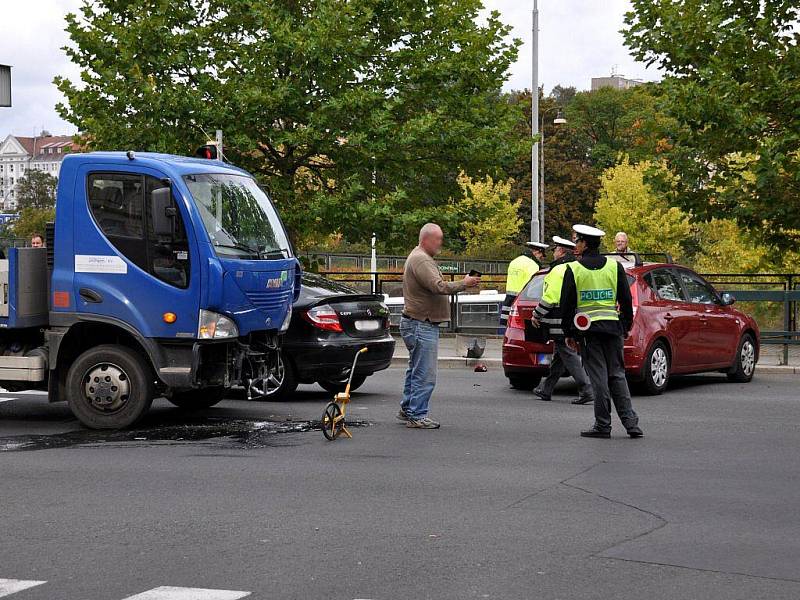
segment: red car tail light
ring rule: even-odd
[[[639,290],[638,283],[635,279],[630,287],[632,299],[633,314],[635,318],[639,305]]]
[[[516,329],[525,330],[525,325],[524,320],[521,315],[515,303],[512,307],[510,312],[508,321],[507,328],[512,329]]]
[[[342,326],[339,320],[339,317],[335,310],[328,304],[313,307],[302,313],[302,316],[315,327],[323,330],[337,332],[343,332]]]

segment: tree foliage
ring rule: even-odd
[[[55,205],[56,195],[57,179],[48,173],[34,169],[27,169],[24,175],[18,180],[17,184],[16,193],[17,205],[19,209],[31,208],[36,209],[47,209],[51,208]]]
[[[16,238],[29,240],[34,233],[44,235],[46,223],[55,221],[55,208],[45,208],[25,207],[20,210],[18,217],[13,223],[11,227],[11,235]]]
[[[518,215],[520,202],[511,199],[512,181],[496,182],[489,176],[482,180],[474,181],[463,173],[457,179],[463,195],[454,205],[460,227],[460,232],[465,244],[466,255],[493,258],[500,258],[513,251],[522,222]]]
[[[656,65],[664,72],[662,106],[677,122],[672,149],[666,154],[669,168],[677,174],[677,202],[700,218],[734,218],[754,232],[768,237],[781,248],[791,248],[800,240],[800,82],[800,6],[796,0],[764,0],[760,2],[739,0],[632,0],[632,11],[626,15],[625,40],[637,59]]]
[[[670,252],[675,259],[681,259],[684,255],[684,246],[689,239],[692,231],[689,216],[679,208],[670,206],[665,196],[653,189],[644,179],[653,166],[648,160],[634,165],[625,157],[621,163],[606,170],[601,177],[600,197],[595,206],[595,220],[598,226],[607,232],[605,239],[606,248],[612,252],[614,234],[618,231],[625,231],[629,237],[631,250],[638,252]]]
[[[460,169],[472,176],[499,175],[530,142],[507,135],[519,118],[518,109],[499,92],[519,47],[495,11],[483,18],[481,0],[397,2],[373,0],[314,0],[253,2],[238,0],[85,0],[79,16],[69,14],[67,30],[73,44],[65,50],[81,71],[81,84],[59,77],[55,82],[68,101],[59,107],[59,114],[87,134],[91,148],[156,150],[185,154],[207,139],[204,132],[223,129],[228,158],[257,175],[270,190],[297,242],[310,242],[337,231],[353,242],[365,241],[375,230],[385,250],[407,248],[419,225],[444,210],[458,188],[456,180]]]

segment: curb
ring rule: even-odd
[[[438,358],[438,367],[443,369],[456,368],[473,368],[476,364],[481,363],[490,368],[502,368],[502,360],[497,358],[484,358],[478,359],[459,357],[450,357],[444,356]],[[757,365],[756,371],[756,375],[800,375],[800,366],[764,365]],[[393,356],[391,363],[391,367],[406,367],[408,362],[407,356]]]
[[[459,357],[445,357],[438,357],[438,368],[472,368],[479,363],[486,365],[488,367],[493,367],[502,368],[502,360],[497,358],[485,358],[478,359]],[[408,356],[393,356],[391,366],[396,367],[406,367],[408,363]]]

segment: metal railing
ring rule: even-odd
[[[719,273],[702,275],[721,293],[727,292],[733,295],[740,309],[753,315],[760,327],[762,345],[782,345],[781,364],[788,364],[790,347],[800,345],[800,334],[797,327],[797,314],[800,301],[800,274],[751,274]],[[445,330],[454,333],[494,334],[499,332],[499,315],[505,288],[506,278],[504,274],[483,272],[481,288],[484,294],[466,293],[450,296],[451,319]],[[322,272],[324,276],[346,283],[363,292],[373,292],[389,296],[394,301],[389,303],[393,326],[398,325],[402,306],[402,272],[376,272],[353,270]],[[463,277],[465,273],[442,273],[445,280],[454,281]],[[497,291],[488,295],[487,291]]]

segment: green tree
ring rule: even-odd
[[[51,208],[55,205],[56,195],[57,179],[48,173],[33,169],[28,169],[23,176],[18,180],[16,194],[17,205],[19,209],[29,208],[40,209],[47,209]]]
[[[600,196],[595,206],[595,220],[598,226],[607,232],[605,239],[606,248],[611,251],[613,247],[613,236],[618,231],[624,231],[628,234],[632,250],[639,252],[670,252],[676,260],[684,257],[684,246],[691,237],[692,231],[689,215],[678,208],[670,206],[665,196],[652,188],[645,180],[647,173],[655,166],[646,160],[633,166],[626,156],[621,163],[608,169],[602,174]]]
[[[443,212],[458,189],[456,180],[460,169],[473,176],[500,175],[529,142],[507,135],[519,119],[518,110],[500,91],[520,42],[509,38],[510,27],[501,23],[497,11],[484,16],[481,0],[396,2],[369,0],[313,0],[256,2],[237,0],[126,0],[85,0],[80,14],[67,16],[71,45],[65,50],[81,71],[80,85],[58,76],[55,81],[68,102],[58,107],[60,115],[86,132],[90,147],[109,149],[146,149],[186,154],[206,139],[203,131],[224,130],[227,157],[257,175],[272,193],[297,241],[310,242],[340,230],[349,241],[365,241],[375,230],[387,250],[407,248],[419,224]]]
[[[495,181],[487,175],[484,180],[474,181],[462,172],[458,179],[458,183],[462,191],[462,197],[453,204],[460,224],[460,233],[465,242],[466,255],[493,258],[503,258],[513,251],[522,222],[518,215],[520,201],[513,201],[511,197],[512,181]]]
[[[678,175],[676,201],[700,218],[733,218],[755,233],[770,239],[782,249],[796,247],[800,237],[800,110],[800,31],[797,26],[800,15],[798,0],[764,0],[760,2],[739,0],[632,0],[632,11],[626,15],[625,39],[635,58],[657,66],[666,74],[661,101],[664,110],[678,122],[671,150],[667,153],[668,167]]]
[[[586,138],[584,144],[589,148],[589,159],[593,166],[601,170],[616,164],[620,155],[625,154],[634,162],[655,158],[668,144],[667,134],[673,124],[658,110],[659,88],[654,85],[643,85],[624,90],[607,87],[598,90],[578,93],[567,107],[568,126]]]
[[[55,208],[43,208],[25,207],[20,210],[18,217],[10,228],[12,237],[29,240],[34,233],[44,235],[46,223],[55,221]]]

